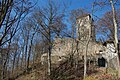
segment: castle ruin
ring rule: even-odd
[[[107,62],[114,62],[115,60],[111,60],[115,58],[116,60],[116,55],[117,56],[115,52],[115,48],[113,44],[114,44],[113,42],[109,41],[108,40],[105,44],[107,45],[105,45],[102,43],[96,42],[95,32],[95,28],[93,23],[93,19],[92,19],[90,14],[85,14],[83,15],[82,15],[76,18],[76,37],[77,35],[76,39],[70,38],[58,38],[60,37],[55,38],[53,45],[51,57],[51,62],[54,63],[59,63],[59,62],[68,58],[69,58],[70,55],[73,54],[75,59],[83,59],[83,56],[85,52],[85,49],[86,45],[85,47],[86,42],[89,37],[90,34],[90,40],[88,45],[87,54],[87,58],[89,59],[93,58],[97,60],[101,56],[105,58]],[[46,61],[45,56],[47,59],[47,53],[46,53],[41,56],[41,61],[44,62]],[[116,67],[115,65],[114,67]]]

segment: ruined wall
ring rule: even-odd
[[[85,45],[88,38],[89,33],[89,29],[91,32],[91,37],[90,41],[88,45],[87,53],[87,57],[93,57],[97,59],[99,56],[100,55],[101,55],[107,59],[113,58],[113,52],[112,54],[110,50],[113,48],[110,48],[110,45],[105,46],[101,43],[96,42],[95,39],[95,29],[93,25],[93,21],[90,15],[91,14],[85,14],[87,15],[83,15],[77,18],[77,22],[76,31],[77,38],[76,39],[68,38],[55,38],[52,49],[51,59],[52,63],[56,63],[69,57],[69,55],[74,54],[74,56],[76,59],[80,58],[78,59],[82,59],[83,56],[85,52],[85,49],[86,45]],[[46,60],[43,58],[47,56],[48,55],[43,55],[45,56],[42,56],[41,60],[42,58],[42,61]]]
[[[93,20],[90,15],[91,14],[86,14],[79,16],[77,19],[76,25],[77,24],[76,28],[76,32],[77,38],[83,41],[88,39],[90,31],[89,33],[90,30],[91,32],[91,39],[89,40],[94,41],[95,41],[95,29],[93,24]]]

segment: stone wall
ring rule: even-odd
[[[55,39],[54,44],[52,50],[51,59],[52,63],[56,63],[62,60],[64,60],[68,58],[71,54],[74,54],[74,57],[77,58],[82,59],[83,56],[85,52],[85,46],[86,48],[85,43],[86,42],[77,42],[77,41],[75,38],[74,40],[70,38],[66,38],[62,39],[60,38],[56,38],[56,41]],[[88,47],[87,52],[87,56],[91,57],[95,57],[98,55],[96,54],[100,52],[98,51],[104,51],[104,46],[101,46],[103,45],[95,42],[90,41]],[[42,56],[41,60],[43,61],[47,61],[48,60],[43,58],[47,58],[47,53],[43,55]]]
[[[95,30],[93,25],[93,21],[90,15],[91,14],[85,14],[87,15],[83,15],[77,18],[77,24],[76,31],[77,37],[76,39],[68,38],[55,38],[52,49],[51,59],[52,63],[58,63],[58,62],[68,58],[71,54],[74,54],[74,58],[78,59],[82,59],[83,55],[85,54],[86,46],[87,38],[88,40],[89,30],[90,30],[92,35],[91,36],[90,43],[89,41],[87,52],[87,57],[91,57],[96,58],[96,61],[100,56],[101,55],[109,62],[111,59],[113,63],[114,61],[113,57],[114,59],[116,56],[116,55],[114,51],[114,47],[113,43],[111,44],[112,43],[107,43],[106,46],[101,43],[96,42],[95,39]],[[46,53],[42,55],[41,60],[43,62],[47,61],[47,53]]]

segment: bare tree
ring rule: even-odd
[[[120,57],[118,45],[118,25],[116,19],[115,8],[114,4],[116,3],[112,0],[109,0],[109,1],[111,5],[113,18],[114,30],[114,39],[115,49],[117,54],[118,68],[118,76],[120,79]]]
[[[79,51],[81,49],[79,48],[79,40],[75,40],[75,36],[76,34],[75,33],[76,33],[76,26],[77,26],[76,23],[78,21],[76,19],[78,16],[82,16],[83,14],[87,14],[88,12],[84,9],[83,8],[77,9],[76,10],[73,10],[70,12],[70,23],[71,23],[71,26],[72,28],[71,28],[72,29],[71,32],[72,34],[71,35],[72,35],[72,39],[73,39],[72,46],[71,48],[73,49],[71,50],[71,55],[70,55],[72,59],[74,56],[77,56],[75,59],[76,61],[75,60],[76,68],[77,68],[77,65],[78,65],[79,55],[80,54]],[[76,42],[76,49],[74,50],[74,46]],[[74,55],[77,50],[77,55]],[[74,56],[73,56],[74,55]]]
[[[29,19],[31,18],[28,18],[29,22],[28,20],[26,23],[27,23],[27,27],[30,27],[30,29],[29,29],[31,33],[28,35],[29,36],[30,36],[29,40],[30,38],[29,43],[29,47],[27,61],[27,69],[29,69],[29,65],[30,61],[31,53],[33,47],[33,43],[34,37],[37,32],[38,27],[36,27],[36,26],[32,20],[30,20]],[[30,35],[31,34],[31,37]]]
[[[19,25],[20,23],[28,13],[28,12],[31,8],[32,6],[30,1],[24,1],[26,0],[22,1],[24,0],[17,1],[11,0],[4,0],[0,1],[0,16],[1,14],[0,19],[0,51],[4,50],[5,47],[9,49],[6,51],[9,51],[5,54],[7,54],[6,57],[5,62],[3,62],[3,68],[4,66],[3,71],[3,72],[1,80],[5,79],[4,72],[4,70],[6,66],[6,64],[9,60],[9,55],[8,55],[11,49],[12,48],[10,48],[13,37],[16,35],[19,29]],[[0,54],[1,55],[4,53]],[[2,57],[4,57],[3,55]]]
[[[46,39],[49,47],[48,48],[48,75],[52,74],[51,73],[51,56],[52,44],[54,36],[56,33],[59,37],[59,35],[64,28],[63,21],[62,21],[64,17],[64,13],[63,9],[62,11],[58,11],[60,10],[60,6],[58,5],[54,2],[48,0],[48,5],[41,9],[40,9],[33,14],[35,15],[33,15],[36,22],[40,27],[39,26],[39,31]]]
[[[102,34],[107,38],[105,39],[114,40],[114,29],[113,24],[112,11],[109,11],[105,13],[103,17],[98,20],[96,25],[97,25],[96,29],[97,27],[97,33],[101,33]],[[119,13],[120,9],[117,9],[115,15],[116,13],[116,18],[118,25],[118,35],[119,35],[119,31],[120,25],[119,26],[120,21],[120,17]],[[119,36],[118,36],[118,37],[119,37]]]

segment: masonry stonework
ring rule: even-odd
[[[93,24],[93,20],[90,15],[91,14],[85,14],[83,15],[78,17],[76,21],[76,33],[77,37],[76,39],[70,38],[58,38],[60,37],[55,38],[54,43],[53,41],[53,45],[51,57],[51,62],[56,64],[57,63],[66,59],[68,59],[71,54],[74,54],[74,58],[78,60],[81,60],[82,59],[85,52],[85,46],[86,48],[85,44],[88,38],[89,32],[90,31],[91,31],[91,35],[89,44],[88,45],[87,54],[87,58],[90,59],[94,58],[97,62],[97,59],[101,56],[105,58],[107,62],[107,64],[109,64],[109,61],[112,60],[111,62],[114,62],[115,60],[114,61],[111,59],[116,59],[116,54],[114,50],[115,50],[113,43],[111,43],[107,42],[105,46],[103,43],[97,42],[96,43],[95,34],[95,29]],[[47,53],[46,53],[41,56],[41,60],[42,62],[46,62],[48,60],[44,58],[47,58]],[[110,55],[114,55],[115,56],[110,56]],[[112,48],[110,47],[111,45],[112,47]],[[112,49],[113,51],[113,52],[111,51]],[[113,63],[110,63],[110,65],[111,64]]]

